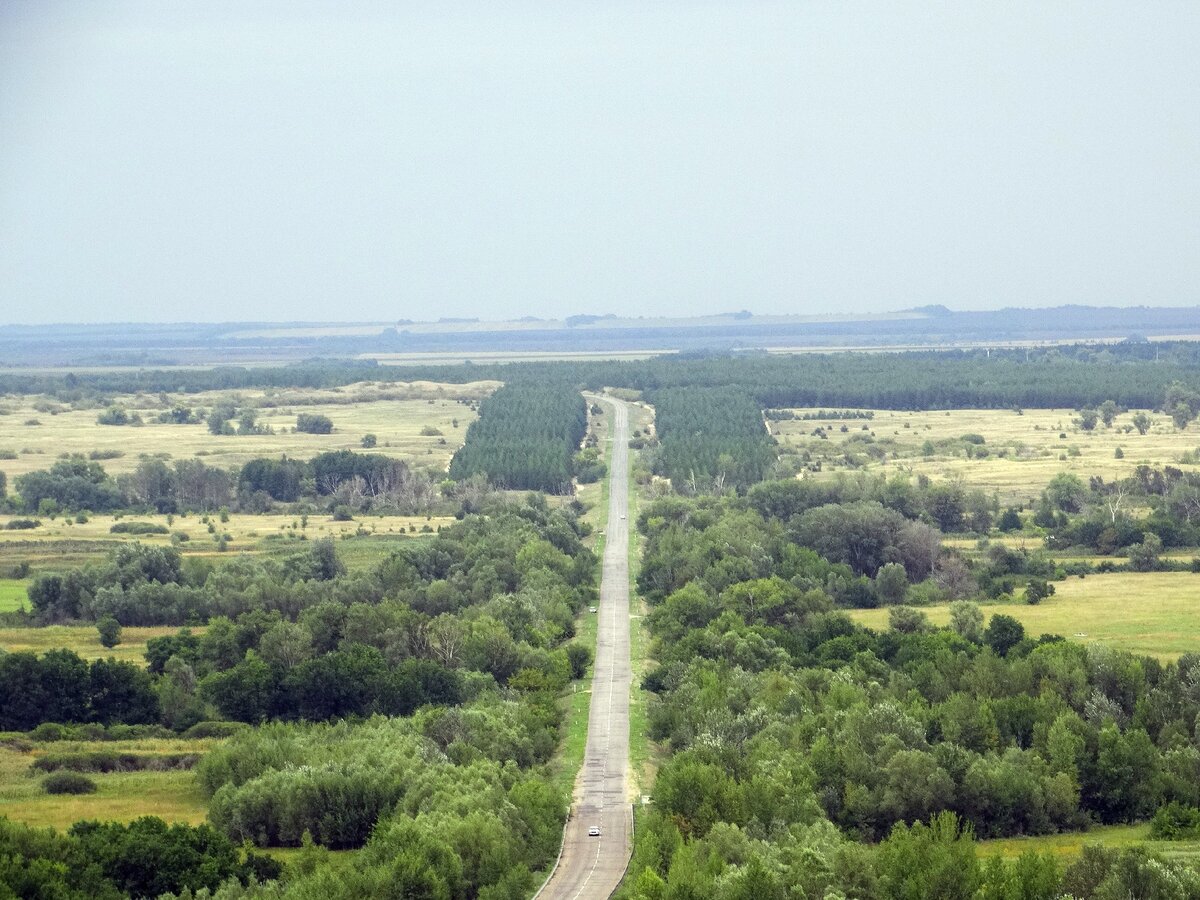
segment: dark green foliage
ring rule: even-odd
[[[116,646],[120,643],[121,637],[121,625],[113,616],[105,616],[97,621],[97,628],[101,645],[107,648],[111,648]]]
[[[30,766],[37,771],[52,772],[108,773],[115,772],[186,770],[195,766],[201,755],[196,753],[141,754],[124,752],[89,751],[68,753],[49,753],[38,756]]]
[[[1176,665],[1047,637],[1032,642],[1012,617],[996,614],[985,631],[977,607],[956,606],[953,629],[934,629],[925,621],[879,633],[868,632],[833,610],[841,580],[829,563],[775,538],[830,500],[829,487],[762,483],[741,500],[661,500],[647,507],[638,521],[647,539],[642,575],[657,666],[643,681],[655,695],[649,709],[650,735],[668,750],[654,791],[655,813],[640,819],[628,897],[721,896],[717,884],[752,882],[768,896],[1056,898],[1076,884],[1075,897],[1143,896],[1141,885],[1177,883],[1186,870],[1134,854],[1115,854],[1064,876],[1051,858],[1028,854],[1010,865],[976,861],[971,831],[987,837],[1040,833],[1145,819],[1169,801],[1200,806],[1200,786],[1189,741],[1200,705],[1191,687],[1200,660],[1186,656]],[[994,547],[987,566],[1007,572],[1039,571],[1043,559]],[[1159,818],[1189,828],[1190,813],[1173,808]],[[900,508],[912,498],[896,492],[888,502]],[[881,842],[875,851],[846,838]]]
[[[1003,656],[1022,641],[1025,635],[1024,628],[1019,621],[1012,617],[998,613],[992,616],[985,631],[984,637],[985,641],[998,655]]]
[[[333,421],[328,417],[323,415],[302,413],[297,416],[296,430],[303,433],[316,434],[330,434],[333,429]]]
[[[762,407],[835,407],[903,409],[975,408],[1081,408],[1111,400],[1124,408],[1163,408],[1167,400],[1186,402],[1200,389],[1200,351],[1190,342],[1128,342],[1100,347],[1081,345],[1063,347],[888,353],[851,353],[744,356],[712,354],[665,356],[639,362],[533,363],[495,365],[398,367],[347,361],[322,361],[272,368],[217,367],[211,370],[147,370],[60,374],[11,374],[0,377],[0,390],[11,393],[43,393],[70,398],[83,391],[99,394],[175,391],[191,392],[262,387],[335,387],[362,381],[406,381],[417,379],[456,383],[481,379],[570,382],[598,389],[607,385],[647,390],[679,386],[739,386],[754,395]],[[1168,395],[1174,382],[1182,387]]]
[[[573,458],[583,439],[587,426],[586,405],[581,395],[566,384],[542,384],[511,382],[488,397],[480,406],[480,417],[468,427],[464,446],[455,454],[449,469],[450,477],[459,481],[481,473],[498,487],[520,490],[536,490],[552,494],[566,494],[572,491]]]
[[[650,398],[655,407],[655,426],[661,444],[653,456],[655,471],[669,478],[677,490],[692,493],[723,490],[730,488],[742,490],[764,478],[776,460],[776,446],[763,424],[761,405],[750,392],[732,388],[675,388],[653,392]]]
[[[71,771],[54,772],[43,779],[42,788],[47,794],[65,794],[78,795],[94,793],[97,788],[93,780],[77,772]]]
[[[229,878],[247,882],[252,872],[277,876],[281,870],[271,860],[259,857],[243,862],[236,847],[221,834],[209,826],[168,825],[158,818],[144,817],[125,825],[116,823],[81,822],[72,826],[68,833],[79,845],[87,859],[94,861],[119,890],[135,898],[154,898],[164,893],[185,890],[214,889]]]
[[[1186,805],[1175,800],[1160,807],[1151,821],[1151,837],[1156,840],[1195,840],[1200,838],[1200,809],[1193,805]]]
[[[997,523],[998,530],[1006,533],[1022,529],[1022,523],[1018,511],[1012,507],[1005,509]]]
[[[112,426],[121,426],[133,424],[141,425],[141,417],[135,414],[131,417],[127,411],[121,407],[117,406],[111,406],[100,414],[97,418],[97,424]]]
[[[102,512],[120,509],[126,504],[124,496],[98,463],[89,461],[80,455],[55,461],[49,470],[29,472],[16,478],[14,484],[26,509],[36,511],[45,500],[51,500],[64,510],[90,510]]]
[[[276,500],[284,502],[293,502],[300,497],[301,481],[305,473],[305,466],[303,462],[284,457],[279,460],[259,459],[252,460],[243,466],[238,481],[239,491],[251,494],[261,492]]]
[[[169,527],[156,523],[131,521],[116,522],[110,528],[110,532],[116,534],[132,534],[136,535],[155,534],[169,534]]]
[[[580,679],[585,676],[593,658],[592,652],[587,646],[577,643],[567,644],[566,650],[571,669],[571,678]]]
[[[27,652],[0,654],[0,726],[0,730],[26,731],[44,722],[83,722],[149,724],[158,720],[158,703],[149,674],[131,663],[113,660],[95,660],[89,665],[68,650],[55,650],[40,656]]]

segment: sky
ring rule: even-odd
[[[348,321],[595,314],[685,316],[747,309],[761,314],[878,312],[938,303],[958,310],[1066,304],[1181,306],[1200,302],[1200,2],[1177,2],[705,2],[297,2],[0,0],[0,323],[277,320]]]

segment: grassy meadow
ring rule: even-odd
[[[98,787],[95,793],[84,795],[49,795],[41,788],[43,774],[30,767],[40,755],[96,751],[147,754],[180,753],[204,753],[214,745],[211,740],[142,739],[133,741],[61,742],[35,742],[19,741],[0,741],[0,811],[10,819],[39,827],[67,828],[77,821],[90,819],[127,822],[145,815],[159,816],[168,822],[202,823],[207,817],[207,802],[191,770],[119,772],[89,775]]]
[[[1084,845],[1097,844],[1116,849],[1134,846],[1140,846],[1170,859],[1192,862],[1200,859],[1200,841],[1156,841],[1149,838],[1150,827],[1148,823],[1130,825],[1099,826],[1084,832],[1071,832],[1048,835],[985,840],[978,843],[978,852],[982,857],[997,856],[1012,860],[1029,851],[1053,854],[1064,866],[1078,857]]]
[[[983,605],[985,619],[998,612],[1017,618],[1031,636],[1047,633],[1059,634],[1072,640],[1101,643],[1132,652],[1170,660],[1183,654],[1200,651],[1200,575],[1184,572],[1135,573],[1122,572],[1066,579],[1055,583],[1056,593],[1035,606],[1021,602]],[[889,611],[885,608],[849,611],[856,621],[875,629],[886,629]],[[922,607],[932,623],[943,626],[949,622],[949,605]]]
[[[469,405],[497,388],[498,382],[476,382],[457,386],[416,382],[392,384],[361,383],[328,390],[281,389],[199,393],[116,395],[111,402],[141,416],[146,424],[139,426],[104,426],[95,421],[103,408],[73,409],[41,396],[0,396],[0,455],[0,467],[11,479],[28,471],[47,468],[63,453],[96,454],[107,472],[115,474],[134,470],[143,454],[169,459],[202,458],[206,463],[229,469],[256,457],[286,455],[305,458],[330,450],[362,450],[361,441],[366,434],[377,435],[374,452],[405,459],[417,465],[445,468],[476,415]],[[153,419],[176,404],[208,411],[220,402],[257,410],[259,424],[269,426],[275,434],[214,437],[203,422],[189,425],[158,424]],[[335,424],[332,435],[316,435],[293,432],[299,413],[327,415]]]
[[[0,579],[0,613],[15,611],[27,606],[27,594],[28,580],[22,579]]]
[[[783,447],[820,464],[820,472],[805,477],[827,477],[833,473],[857,470],[924,475],[934,479],[962,478],[966,484],[997,495],[1003,504],[1026,503],[1036,498],[1052,477],[1062,471],[1072,471],[1085,481],[1094,474],[1109,480],[1129,475],[1138,464],[1174,465],[1195,471],[1196,465],[1181,463],[1184,454],[1194,454],[1200,446],[1200,432],[1194,427],[1179,432],[1166,415],[1147,412],[1153,423],[1146,435],[1140,435],[1130,423],[1137,410],[1119,414],[1109,429],[1098,423],[1094,431],[1084,431],[1073,422],[1079,413],[1068,409],[1028,409],[1019,413],[1012,410],[895,411],[875,410],[871,419],[772,420],[768,426]],[[983,436],[985,443],[969,452],[961,436],[969,434]],[[826,432],[826,440],[811,434],[819,426]],[[818,412],[811,409],[795,409],[796,416]],[[985,448],[987,457],[967,457]],[[1115,458],[1120,447],[1125,457]]]

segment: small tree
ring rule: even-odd
[[[1159,564],[1159,558],[1163,545],[1161,540],[1156,534],[1148,532],[1143,534],[1143,543],[1131,545],[1128,550],[1131,568],[1139,572],[1149,572],[1157,568]]]
[[[1111,427],[1116,416],[1121,411],[1119,406],[1112,400],[1107,400],[1102,403],[1098,409],[1099,416],[1105,427]]]
[[[1132,419],[1132,423],[1140,435],[1145,435],[1151,426],[1152,422],[1148,416],[1144,411],[1139,411]]]
[[[367,433],[361,439],[360,444],[365,449],[370,449],[377,446],[377,436],[373,433]]]
[[[977,643],[982,643],[984,632],[984,615],[978,604],[965,600],[951,602],[950,609],[950,628],[965,639]]]
[[[121,625],[115,617],[109,615],[100,619],[96,622],[100,642],[104,647],[110,649],[118,645],[121,641]]]
[[[588,647],[582,644],[574,642],[567,645],[566,650],[571,669],[572,679],[579,679],[585,677],[588,667],[592,661],[592,652]]]
[[[906,634],[916,633],[929,630],[929,623],[926,614],[914,608],[905,606],[894,606],[889,611],[889,626],[892,630]]]
[[[1092,431],[1096,426],[1099,416],[1098,412],[1094,409],[1089,408],[1085,408],[1080,411],[1080,416],[1077,422],[1081,429],[1088,431]]]
[[[984,634],[985,641],[998,656],[1006,655],[1013,647],[1021,642],[1025,636],[1024,628],[1018,620],[1010,616],[1002,614],[994,614],[991,619]]]
[[[900,563],[888,563],[881,567],[877,573],[874,584],[874,590],[879,603],[887,605],[893,605],[901,603],[904,599],[908,589],[908,582],[906,571]]]
[[[1055,593],[1055,589],[1054,585],[1042,579],[1030,579],[1026,589],[1025,597],[1028,604],[1035,605],[1047,597],[1051,596]]]
[[[1187,404],[1183,402],[1179,402],[1172,408],[1171,413],[1172,419],[1176,428],[1181,430],[1186,428],[1194,416],[1191,407]]]
[[[236,413],[236,409],[230,404],[217,404],[207,418],[207,426],[210,433],[216,435],[230,435],[234,433],[233,429],[229,422]]]
[[[998,522],[998,527],[1001,532],[1010,532],[1022,529],[1022,523],[1018,511],[1014,508],[1008,507],[1001,516]]]

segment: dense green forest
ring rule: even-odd
[[[895,606],[890,630],[876,633],[855,624],[836,606],[856,601],[877,602],[926,574],[937,583],[936,532],[905,536],[928,512],[929,497],[890,502],[813,494],[796,484],[766,483],[743,499],[662,500],[645,509],[637,522],[647,541],[640,585],[652,606],[649,622],[658,666],[644,680],[654,697],[649,730],[671,753],[657,776],[651,811],[642,816],[627,898],[838,896],[896,898],[1055,897],[1197,896],[1196,875],[1144,857],[1143,851],[1092,851],[1064,870],[1053,858],[1026,855],[1015,866],[983,865],[974,856],[973,837],[1033,834],[1148,818],[1171,803],[1188,810],[1200,805],[1200,752],[1195,741],[1200,699],[1193,690],[1200,659],[1189,655],[1172,664],[1049,635],[1029,636],[1014,618],[997,613],[985,629],[979,607],[960,600],[948,628],[931,628],[918,611]],[[840,519],[860,522],[852,541],[815,542],[829,522]],[[841,548],[876,546],[877,557],[841,556]],[[960,578],[959,592],[975,593],[977,584]],[[1162,893],[1125,893],[1149,883]]]
[[[492,484],[508,489],[537,490],[553,494],[568,494],[573,490],[574,456],[581,446],[587,427],[587,408],[581,395],[566,383],[541,385],[519,382],[501,387],[481,403],[478,419],[469,425],[464,446],[455,454],[449,469],[450,477],[459,480],[484,474]]]
[[[0,730],[25,731],[52,721],[126,727],[136,723],[179,731],[214,728],[213,717],[265,726],[241,731],[202,761],[198,777],[211,798],[210,821],[229,841],[293,847],[308,839],[329,848],[366,847],[353,874],[314,873],[311,889],[326,897],[380,896],[379,884],[400,885],[411,895],[520,897],[532,888],[532,874],[555,854],[567,804],[547,775],[546,765],[559,741],[559,692],[587,669],[589,652],[571,641],[576,612],[595,600],[596,560],[580,541],[587,529],[572,506],[554,509],[533,495],[521,504],[492,499],[482,515],[471,515],[430,539],[403,544],[371,572],[348,575],[330,541],[313,541],[285,560],[240,559],[219,567],[181,558],[174,548],[123,545],[104,563],[37,578],[29,590],[36,616],[43,621],[114,616],[120,621],[206,624],[202,636],[186,630],[148,641],[146,671],[126,662],[84,662],[71,652],[0,654],[0,696],[22,699],[0,710]],[[62,768],[88,770],[102,763],[90,757],[59,759]],[[72,850],[47,838],[37,857],[53,859]],[[303,876],[289,886],[293,896],[308,896]],[[219,879],[251,880],[231,869]],[[11,842],[29,841],[14,825]]]
[[[969,407],[1094,407],[1109,398],[1126,407],[1156,407],[1173,381],[1200,391],[1200,348],[1189,342],[1125,342],[1101,346],[1077,345],[1050,348],[778,355],[677,354],[630,362],[564,362],[416,366],[383,366],[368,362],[325,360],[271,368],[220,367],[208,370],[154,370],[0,375],[0,392],[52,394],[62,402],[117,393],[156,392],[191,392],[258,387],[334,387],[361,381],[401,381],[424,380],[457,383],[487,379],[545,385],[565,383],[597,390],[608,385],[650,391],[670,387],[739,387],[754,396],[762,407],[811,406],[846,406],[910,409]]]
[[[742,489],[762,479],[775,463],[775,444],[765,430],[760,406],[750,393],[736,388],[670,388],[652,392],[647,396],[655,409],[655,425],[660,444],[653,456],[655,471],[669,478],[676,489],[694,493],[702,489],[720,492],[727,488]]]

